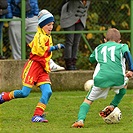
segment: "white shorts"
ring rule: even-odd
[[[91,101],[92,101],[96,100],[100,98],[104,98],[104,100],[107,96],[110,89],[111,89],[117,94],[118,94],[120,89],[124,88],[125,84],[126,86],[129,80],[128,78],[125,78],[125,80],[124,84],[120,86],[116,86],[109,88],[102,88],[94,86],[92,87],[91,91],[87,94],[86,98]]]

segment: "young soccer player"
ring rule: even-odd
[[[94,72],[93,76],[94,84],[90,92],[88,93],[80,107],[77,121],[71,127],[78,128],[84,127],[84,123],[86,116],[90,109],[90,105],[96,100],[100,98],[106,98],[107,95],[111,87],[112,88],[113,88],[116,94],[108,107],[108,109],[104,111],[101,111],[100,114],[103,117],[107,113],[114,109],[119,104],[126,92],[127,85],[128,79],[129,78],[133,76],[133,63],[131,55],[127,44],[122,44],[120,39],[121,37],[120,33],[117,29],[113,28],[110,28],[107,32],[105,40],[104,38],[105,43],[101,44],[95,48],[89,59],[91,63],[97,62],[97,65]],[[126,74],[125,69],[126,71],[125,64],[125,59],[126,59],[128,66],[129,71]]]
[[[51,82],[49,77],[50,67],[49,60],[51,59],[52,55],[52,51],[64,48],[64,45],[62,44],[58,44],[54,46],[51,45],[53,45],[52,41],[51,32],[53,28],[54,21],[54,17],[53,16],[49,11],[45,10],[41,10],[38,15],[38,28],[33,40],[32,41],[29,45],[31,49],[30,57],[29,58],[25,65],[23,70],[22,77],[23,86],[21,90],[16,90],[9,92],[4,92],[1,94],[0,95],[0,104],[5,103],[3,102],[9,101],[16,98],[24,98],[28,96],[30,92],[32,87],[35,85],[39,87],[42,93],[42,95],[35,109],[34,114],[31,120],[33,121],[31,122],[48,122],[43,115],[47,105],[50,97],[51,97],[52,91],[51,86]]]

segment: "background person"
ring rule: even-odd
[[[31,92],[31,88],[35,85],[39,87],[42,93],[42,95],[35,109],[34,114],[32,118],[32,122],[48,122],[43,114],[45,110],[49,100],[52,94],[51,83],[49,75],[50,70],[49,61],[52,56],[52,51],[64,48],[64,44],[60,44],[53,46],[51,34],[52,28],[53,30],[54,19],[53,15],[48,11],[47,10],[43,10],[39,12],[38,17],[38,28],[33,40],[32,41],[29,45],[31,49],[29,60],[25,63],[22,75],[22,80],[23,86],[21,90],[16,90],[9,92],[4,92],[1,94],[0,95],[0,104],[5,103],[3,102],[9,101],[16,98],[23,98],[27,97],[30,93]]]
[[[93,77],[94,84],[91,90],[87,95],[80,107],[78,115],[78,120],[71,126],[75,128],[80,128],[84,126],[84,123],[86,116],[90,109],[91,104],[96,100],[100,98],[106,98],[110,88],[113,88],[116,94],[108,107],[108,111],[110,111],[117,107],[118,105],[121,101],[126,92],[127,85],[128,81],[128,77],[129,78],[133,76],[133,61],[127,44],[122,44],[120,38],[121,40],[121,36],[120,33],[117,29],[113,28],[110,28],[107,32],[105,40],[105,43],[98,45],[90,56],[90,62],[93,63],[97,62],[97,65],[94,72]],[[105,116],[107,110],[103,111],[101,111],[100,114],[102,117]],[[126,59],[128,66],[128,71],[126,74],[126,68],[125,59]]]
[[[63,3],[61,10],[61,14],[60,21],[61,28],[65,29],[63,30],[66,31],[80,31],[84,30],[84,29],[86,25],[87,12],[90,5],[90,0],[64,0]],[[65,39],[66,37],[65,44],[64,57],[66,68],[66,70],[74,70],[78,69],[76,67],[77,54],[79,46],[79,43],[81,38],[81,34],[65,34]]]
[[[0,0],[0,19],[6,18],[5,17],[5,16],[8,12],[7,6],[8,8],[8,4],[7,0]],[[3,27],[4,22],[2,21],[0,21],[0,42],[2,42],[2,35],[3,29],[2,31]],[[0,59],[6,59],[6,57],[0,54]]]
[[[20,60],[21,58],[21,21],[10,21],[9,24],[9,36],[10,42],[12,49],[12,54],[14,59],[16,60]],[[38,1],[39,0],[26,0],[26,10],[25,27],[25,31],[28,32],[37,32],[38,20],[37,16],[39,12]],[[21,0],[8,0],[8,9],[9,13],[5,16],[8,18],[12,18],[14,19],[21,18]],[[64,70],[65,68],[58,65],[51,59],[50,61],[51,71],[57,71]],[[34,34],[26,34],[26,43],[29,44],[32,40],[34,36]],[[23,45],[25,45],[24,43]]]

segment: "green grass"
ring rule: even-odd
[[[85,123],[85,127],[81,129],[70,128],[74,121],[76,121],[79,108],[79,107],[83,100],[87,92],[81,91],[59,92],[53,92],[53,94],[50,100],[46,110],[47,114],[47,119],[50,121],[47,123],[32,123],[31,120],[35,107],[41,95],[41,93],[31,93],[29,97],[22,99],[16,99],[9,102],[3,103],[5,104],[0,105],[0,133],[37,133],[41,132],[48,133],[98,133],[129,133],[133,132],[133,90],[128,90],[122,101],[119,105],[120,110],[121,108],[122,114],[122,118],[119,124],[106,124],[98,115],[99,111],[109,104],[112,99],[114,95],[114,93],[113,92],[109,92],[109,94],[106,100],[102,99],[100,99],[94,102],[91,107],[90,111],[87,116]]]

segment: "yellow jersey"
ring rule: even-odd
[[[47,35],[43,29],[39,27],[38,28],[33,40],[32,41],[29,45],[29,46],[31,49],[30,55],[29,59],[35,61],[39,62],[44,68],[46,72],[50,72],[50,66],[49,61],[52,56],[52,52],[49,52],[51,46],[53,46],[52,38],[51,35]]]

